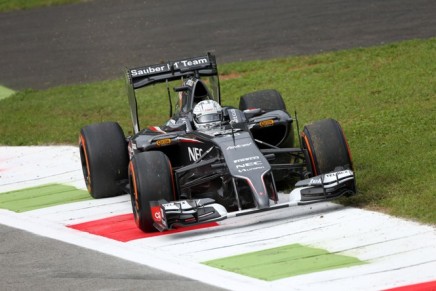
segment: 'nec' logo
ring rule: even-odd
[[[190,161],[197,161],[202,155],[202,153],[203,149],[199,148],[195,148],[188,147],[188,149],[189,157]]]

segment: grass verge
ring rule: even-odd
[[[44,7],[56,5],[74,3],[84,1],[82,0],[0,0],[0,12],[5,12],[9,11],[29,9],[39,7]]]
[[[260,89],[273,88],[281,91],[290,112],[298,109],[300,124],[328,117],[336,118],[343,127],[349,141],[354,160],[358,187],[361,193],[350,199],[340,200],[345,204],[384,212],[429,223],[436,224],[436,174],[434,162],[436,158],[436,64],[434,60],[436,49],[436,38],[425,40],[414,40],[377,47],[333,52],[312,56],[293,57],[270,60],[234,63],[219,66],[222,77],[223,104],[237,106],[240,95]],[[119,122],[127,135],[131,133],[130,115],[123,81],[121,79],[81,85],[58,87],[41,91],[26,90],[0,101],[0,145],[76,144],[80,127],[91,123],[111,120]],[[161,124],[167,119],[168,111],[165,96],[141,107],[144,124]]]

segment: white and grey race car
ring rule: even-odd
[[[109,197],[127,193],[131,195],[132,207],[137,225],[143,232],[162,231],[175,227],[204,223],[232,217],[297,205],[326,201],[344,195],[352,195],[357,193],[350,150],[342,129],[338,122],[332,119],[321,120],[305,126],[298,136],[298,147],[294,145],[294,126],[299,132],[298,121],[287,112],[284,100],[276,90],[264,90],[242,95],[238,108],[221,105],[218,71],[214,54],[130,69],[126,73],[126,82],[133,125],[133,135],[126,138],[118,122],[107,122],[89,125],[80,130],[80,151],[84,177],[90,194],[95,198]],[[170,120],[162,126],[140,127],[136,91],[156,84],[165,85],[170,107]],[[279,202],[277,184],[290,179],[298,180],[288,202]]]

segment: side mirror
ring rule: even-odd
[[[243,112],[247,119],[249,119],[253,117],[261,114],[262,112],[263,111],[259,108],[254,108],[252,109],[247,109],[243,111]]]

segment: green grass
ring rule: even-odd
[[[23,212],[67,203],[87,200],[92,199],[87,191],[78,189],[72,186],[57,184],[49,184],[46,185],[3,193],[0,196],[0,209],[6,209],[17,212]]]
[[[43,7],[55,5],[74,3],[79,2],[83,2],[83,0],[0,0],[0,12],[4,12],[8,11],[19,10],[29,9],[39,7]]]
[[[220,65],[223,104],[237,106],[240,95],[259,89],[274,88],[281,92],[290,112],[298,109],[300,124],[328,117],[336,118],[343,127],[350,144],[355,166],[359,195],[349,199],[340,200],[344,204],[376,210],[436,225],[436,132],[435,128],[436,112],[436,38],[426,40],[416,40],[363,49],[356,49],[309,56],[283,58],[274,60],[233,63]],[[79,128],[90,123],[111,120],[120,122],[127,135],[131,133],[130,113],[123,81],[120,79],[83,85],[58,87],[42,91],[27,90],[0,101],[0,144],[10,145],[61,144],[77,144]],[[161,124],[167,119],[168,113],[166,97],[154,98],[152,103],[140,106],[143,124]]]
[[[365,262],[361,261],[356,258],[336,253],[330,253],[325,250],[296,244],[293,244],[284,246],[223,258],[213,260],[205,262],[202,264],[267,281],[272,281],[293,276],[334,269],[339,268],[346,268],[358,265],[365,264]]]

